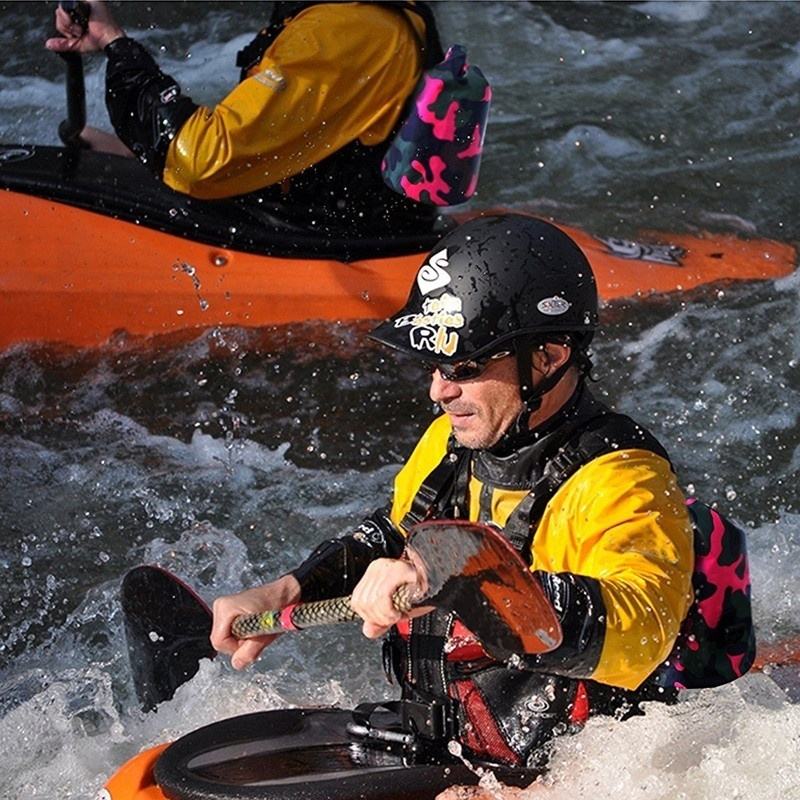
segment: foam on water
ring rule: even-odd
[[[595,717],[580,736],[564,738],[557,743],[551,771],[544,782],[548,791],[529,790],[528,796],[561,800],[615,796],[633,800],[706,800],[717,797],[757,800],[797,800],[800,796],[800,780],[794,763],[800,736],[800,706],[788,701],[783,691],[765,675],[752,675],[733,685],[697,693],[675,707],[648,706],[646,715],[621,724]]]

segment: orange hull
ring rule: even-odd
[[[22,342],[52,341],[81,346],[99,345],[117,331],[147,336],[216,325],[261,326],[316,319],[335,321],[384,318],[403,303],[420,260],[420,254],[379,258],[348,263],[323,259],[297,259],[258,255],[202,244],[68,205],[12,191],[0,191],[0,210],[4,219],[0,258],[0,349]],[[582,231],[562,226],[582,247],[593,265],[603,301],[687,289],[720,281],[770,279],[790,273],[796,264],[796,249],[786,244],[765,240],[744,240],[734,236],[651,235],[646,246],[623,243],[613,254],[610,245]],[[670,244],[677,263],[658,263],[668,249]]]

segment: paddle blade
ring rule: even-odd
[[[457,521],[435,521],[417,524],[411,532],[407,543],[414,561],[420,563],[427,580],[425,596],[416,602],[419,606],[429,601],[438,607],[454,610],[464,623],[478,638],[492,656],[502,660],[514,654],[537,654],[553,650],[561,643],[562,635],[559,621],[541,586],[516,551],[500,532],[486,525]]]
[[[136,694],[144,711],[152,710],[158,704],[171,698],[177,688],[195,675],[201,659],[215,657],[215,652],[209,641],[212,618],[208,606],[182,581],[167,571],[155,566],[141,566],[130,570],[122,581],[121,596],[129,658]]]

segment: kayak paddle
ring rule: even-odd
[[[426,586],[413,605],[432,605],[456,612],[492,656],[504,658],[518,652],[537,653],[552,649],[560,643],[561,633],[559,623],[539,584],[514,549],[496,529],[475,523],[438,521],[416,525],[409,538],[409,555],[426,577]],[[121,593],[127,643],[136,694],[145,712],[171,697],[177,688],[196,674],[200,659],[216,656],[210,644],[211,614],[207,605],[187,585],[166,570],[153,566],[140,566],[131,570],[123,581]],[[235,620],[231,630],[238,639],[356,620],[348,597],[291,605],[283,610],[241,616]],[[407,588],[402,586],[394,595],[395,607],[406,613],[413,606]]]
[[[455,611],[480,640],[490,654],[505,659],[512,653],[533,653],[555,648],[561,639],[558,622],[536,579],[502,535],[488,526],[462,522],[428,522],[415,527],[408,540],[412,559],[424,564],[428,586],[414,602],[418,605],[432,604]],[[216,656],[209,642],[212,621],[209,607],[185,583],[164,569],[154,566],[139,566],[127,573],[122,585],[122,603],[129,654],[136,693],[145,711],[172,697],[177,688],[196,674],[200,659]],[[289,606],[285,609],[241,616],[234,621],[233,634],[240,638],[298,630],[317,625],[351,621],[356,618],[347,597]],[[799,662],[800,640],[793,639],[772,648],[762,647],[754,671]],[[412,606],[406,588],[394,594],[397,610],[406,611]]]
[[[79,148],[83,145],[79,136],[86,124],[86,106],[83,61],[81,55],[75,52],[63,52],[59,54],[66,64],[66,84],[67,116],[60,124],[58,128],[59,137],[68,148]],[[89,4],[80,0],[61,0],[60,7],[69,14],[73,22],[81,26],[85,33],[88,26],[90,11]]]
[[[136,695],[144,711],[152,710],[160,703],[171,698],[178,687],[193,677],[199,669],[199,661],[204,658],[214,658],[216,653],[210,642],[212,616],[209,608],[191,588],[167,571],[155,566],[140,566],[129,571],[122,582],[121,598],[128,652]]]
[[[400,586],[393,598],[396,610],[406,612],[415,606],[431,605],[456,613],[494,658],[505,659],[515,653],[536,654],[552,650],[561,643],[561,628],[554,610],[545,596],[541,586],[516,551],[497,529],[482,524],[458,521],[434,521],[417,524],[411,531],[407,545],[409,556],[425,580],[421,592],[412,598],[407,586]],[[293,605],[282,609],[240,616],[233,623],[232,634],[239,639],[304,629],[313,626],[352,621],[358,618],[350,605],[349,596]]]

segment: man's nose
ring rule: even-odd
[[[430,399],[435,403],[443,403],[457,398],[461,393],[461,387],[457,382],[445,380],[437,368],[432,373],[429,395]]]

